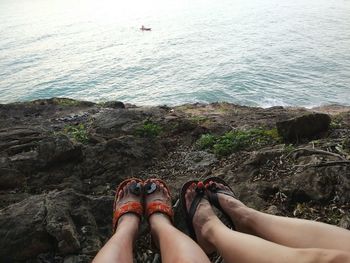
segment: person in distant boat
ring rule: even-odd
[[[144,25],[142,25],[142,28],[141,26],[140,30],[145,31],[151,31],[151,28],[148,28],[144,27]]]

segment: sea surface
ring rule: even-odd
[[[309,107],[328,104],[350,105],[350,0],[147,0],[0,0],[0,103],[47,98],[55,96],[97,101],[118,100],[135,104],[150,105],[224,101],[247,105],[267,107],[276,105],[304,106]],[[151,32],[143,32],[139,29],[142,25],[153,28]]]

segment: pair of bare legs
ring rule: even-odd
[[[230,230],[222,223],[214,213],[208,201],[203,199],[198,206],[193,219],[193,223],[198,242],[203,249],[208,253],[215,250],[219,252],[227,263],[233,262],[238,263],[278,263],[312,262],[319,263],[327,262],[338,263],[346,263],[350,262],[350,231],[326,224],[305,220],[269,215],[249,208],[239,201],[227,195],[222,194],[218,194],[218,198],[221,206],[231,218],[237,229],[237,231]],[[194,186],[190,186],[186,193],[186,199],[188,202],[192,200],[196,194]],[[224,186],[219,184],[221,188],[230,191]]]
[[[210,262],[203,250],[193,240],[173,226],[170,219],[166,215],[159,213],[155,213],[149,217],[149,222],[153,239],[155,243],[160,247],[162,263],[184,263],[188,262],[199,263],[210,263]],[[129,213],[124,215],[119,219],[116,231],[111,238],[99,252],[92,263],[110,263],[114,262],[123,263],[133,263],[133,246],[134,242],[137,237],[140,221],[137,215]],[[160,200],[171,205],[171,198],[166,188],[161,184],[159,188],[153,193],[145,197],[145,208],[151,201]],[[130,201],[140,201],[140,197],[136,196],[128,191],[128,183],[120,193],[117,200],[118,207]]]
[[[233,262],[238,263],[272,263],[276,262],[293,263],[297,262],[306,263],[321,263],[325,262],[340,263],[350,263],[350,231],[326,224],[304,220],[281,217],[265,214],[249,208],[236,199],[219,193],[219,201],[221,206],[231,218],[235,224],[238,231],[229,230],[216,216],[207,200],[203,199],[198,206],[193,219],[193,223],[199,246],[191,239],[175,228],[167,217],[161,214],[153,214],[149,219],[152,235],[156,243],[160,245],[161,254],[163,263],[184,262],[210,262],[203,251],[209,253],[215,250],[219,252],[227,263]],[[94,259],[93,263],[108,262],[132,262],[132,254],[133,244],[138,232],[139,218],[133,214],[126,214],[120,218],[116,232],[101,250]],[[165,187],[161,186],[159,190],[148,196],[145,202],[151,202],[156,199],[165,201],[170,205],[170,197]],[[125,191],[117,197],[120,204],[138,199],[134,195]],[[196,193],[193,187],[189,187],[186,193],[187,208],[189,207]]]

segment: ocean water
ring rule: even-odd
[[[126,102],[147,105],[167,104],[172,105],[183,103],[225,101],[246,105],[269,107],[275,105],[308,106],[335,104],[350,105],[350,0],[150,0],[0,0],[0,103],[5,103],[57,96],[95,101],[120,100]],[[141,25],[153,28],[150,32],[139,31]]]

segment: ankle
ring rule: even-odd
[[[168,225],[172,225],[172,223],[168,216],[165,215],[161,213],[153,213],[149,218],[149,223],[152,234],[161,231],[161,228]]]
[[[117,224],[117,226],[116,233],[118,230],[118,232],[122,230],[130,232],[131,236],[136,236],[139,229],[140,218],[134,214],[126,214],[122,216],[121,216]]]
[[[238,207],[234,209],[230,215],[232,220],[235,224],[238,230],[242,232],[249,233],[249,234],[253,233],[255,224],[255,219],[257,215],[258,212],[255,210],[245,206],[241,206],[243,207]]]
[[[201,227],[200,232],[201,236],[210,243],[213,244],[214,240],[214,235],[215,231],[222,223],[217,217],[213,217],[213,218],[209,220]]]
[[[172,224],[172,223],[168,216],[165,215],[161,213],[154,213],[156,214],[152,214],[149,218],[150,231],[156,245],[159,247],[159,234],[166,228],[170,226],[171,228]]]

